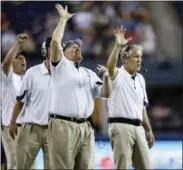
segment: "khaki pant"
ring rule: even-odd
[[[136,126],[127,124],[119,123],[111,123],[113,124],[109,124],[109,135],[112,147],[114,159],[114,164],[115,162],[116,169],[129,169],[131,162],[135,169],[152,169],[151,165],[150,164],[149,151],[145,135],[145,131],[143,127],[141,126]]]
[[[20,127],[18,127],[18,133],[14,140],[11,137],[9,133],[9,127],[3,126],[2,135],[2,141],[4,148],[6,156],[7,162],[7,169],[15,169],[17,168],[16,157],[16,151],[17,139],[19,135]]]
[[[91,126],[89,122],[80,124],[72,122],[59,119],[52,119],[49,121],[48,128],[48,141],[49,145],[50,161],[50,165],[51,169],[93,169],[94,167],[94,149],[95,144],[94,137],[94,131]]]
[[[32,124],[23,124],[21,128],[19,137],[17,143],[17,168],[20,169],[31,169],[31,166],[34,162],[37,155],[41,148],[43,149],[44,161],[44,169],[49,169],[49,155],[48,151],[47,134],[47,129],[49,129],[45,126],[43,126]]]

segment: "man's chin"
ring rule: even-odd
[[[22,68],[21,71],[23,73],[25,73],[26,69],[26,67],[24,68]]]
[[[83,60],[83,56],[77,56],[77,61],[80,62]]]
[[[136,70],[136,72],[140,72],[141,68],[139,66]]]

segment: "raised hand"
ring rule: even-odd
[[[63,5],[57,4],[55,6],[60,16],[61,17],[67,20],[71,18],[72,16],[77,15],[75,13],[71,14],[68,12],[67,6],[65,6],[65,10],[62,6]]]
[[[131,37],[127,39],[125,39],[125,33],[126,29],[123,29],[123,25],[121,28],[118,27],[113,31],[116,38],[116,44],[121,46],[125,46],[132,38]]]
[[[108,76],[108,71],[106,67],[102,65],[100,65],[98,64],[95,70],[97,75],[102,79],[103,79],[103,76]]]
[[[29,38],[27,34],[21,34],[17,35],[17,41],[19,45],[20,45],[27,41]]]

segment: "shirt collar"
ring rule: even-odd
[[[80,65],[81,64],[70,60],[67,60],[74,65],[78,70],[80,66]]]
[[[134,76],[136,76],[136,73],[133,75],[129,73],[128,72],[124,67],[125,66],[121,66],[122,73],[126,76],[132,78]]]
[[[17,74],[13,72],[13,76],[17,79],[22,79],[23,76]]]
[[[45,60],[40,66],[41,75],[42,74],[49,74],[49,72],[45,65]]]
[[[14,71],[13,73],[13,77],[16,79],[22,79],[24,74],[20,75],[15,73]]]

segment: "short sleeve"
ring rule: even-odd
[[[145,90],[145,94],[144,105],[146,108],[149,107],[149,103],[146,91]]]
[[[12,66],[11,65],[9,73],[6,75],[3,71],[2,69],[1,74],[1,76],[3,83],[8,84],[6,83],[12,82],[12,78],[13,72]]]
[[[142,81],[143,85],[144,97],[144,107],[146,107],[146,109],[149,105],[149,103],[146,90],[146,84],[145,80],[143,76],[141,76]]]
[[[32,77],[30,71],[28,70],[25,74],[23,78],[21,87],[16,99],[22,103],[26,103],[28,99],[29,98],[30,98],[32,86],[33,81],[32,83]]]
[[[121,77],[120,73],[119,68],[117,68],[117,72],[115,77],[111,80],[112,90],[116,88],[117,86],[118,88],[118,84],[120,83],[120,75]],[[120,84],[123,85],[123,83]]]

